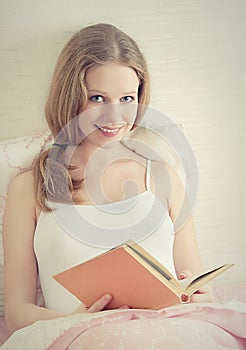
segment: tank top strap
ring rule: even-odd
[[[146,189],[149,190],[150,190],[150,175],[151,161],[150,159],[146,159],[146,180],[145,178],[146,185]]]

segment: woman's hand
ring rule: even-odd
[[[106,294],[99,299],[93,304],[89,307],[87,307],[83,304],[82,304],[72,313],[93,313],[101,311],[107,306],[112,299],[112,297],[110,294]],[[130,308],[129,306],[125,305],[122,306],[118,308],[121,309],[126,309]]]
[[[214,296],[213,289],[210,285],[206,284],[200,289],[195,292],[190,298],[190,302],[198,303],[209,302],[213,302],[214,300]],[[192,276],[192,274],[189,270],[185,270],[180,273],[179,278],[181,280]]]

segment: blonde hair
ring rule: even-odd
[[[69,144],[76,145],[81,138],[80,129],[74,125],[77,123],[71,123],[79,113],[86,105],[88,97],[85,82],[85,76],[88,69],[94,65],[102,65],[111,62],[116,62],[134,69],[139,79],[138,99],[140,107],[135,120],[135,126],[141,119],[145,109],[141,107],[149,105],[150,91],[150,87],[149,74],[146,62],[139,48],[133,39],[113,25],[101,23],[86,27],[74,34],[62,51],[58,59],[54,72],[45,110],[45,114],[48,125],[57,143],[61,145],[65,145]],[[68,201],[76,190],[80,188],[82,181],[76,181],[72,180],[69,171],[71,168],[65,164],[64,155],[64,148],[55,146],[50,149],[40,154],[33,164],[34,182],[34,186],[37,204],[40,209],[46,211],[50,210],[46,202],[47,196],[57,201]]]

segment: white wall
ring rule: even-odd
[[[73,33],[85,25],[97,22],[109,22],[118,26],[134,37],[146,55],[151,69],[152,79],[152,98],[151,105],[185,126],[186,132],[195,152],[199,168],[199,196],[195,215],[196,225],[205,265],[209,267],[213,263],[231,261],[237,264],[236,269],[226,274],[233,280],[245,280],[246,272],[244,261],[246,245],[246,200],[245,182],[246,176],[245,158],[246,136],[245,108],[246,90],[245,82],[246,74],[246,0],[240,0],[134,0],[127,0],[120,2],[111,0],[95,1],[73,0],[0,0],[0,55],[1,59],[0,70],[0,120],[1,124],[0,140],[21,135],[26,135],[45,126],[43,110],[51,75],[59,52]]]

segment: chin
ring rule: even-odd
[[[119,144],[122,139],[123,138],[117,138],[119,139],[111,140],[104,142],[98,143],[98,147],[105,149],[110,149],[115,147]]]

